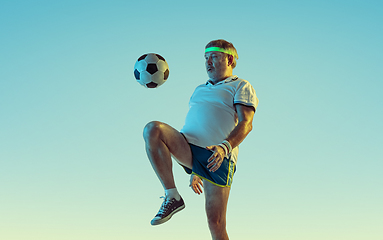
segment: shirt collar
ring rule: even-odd
[[[221,81],[215,84],[212,84],[214,83],[210,80],[209,79],[206,83],[206,85],[211,86],[219,85],[225,83],[226,83],[237,80],[238,78],[238,76],[234,75],[233,75],[229,77],[224,80]]]

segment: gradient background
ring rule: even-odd
[[[383,106],[382,102],[383,74],[383,2],[366,0],[296,1],[152,1],[2,1],[0,7],[0,239],[9,240],[200,239],[210,239],[204,209],[204,197],[195,194],[188,188],[189,178],[177,164],[174,169],[177,185],[187,207],[164,225],[152,227],[150,221],[162,203],[163,190],[146,157],[141,129],[151,120],[163,121],[179,129],[183,126],[190,96],[197,85],[207,80],[203,54],[204,46],[211,40],[223,38],[234,43],[239,53],[239,62],[233,73],[253,83],[260,101],[254,120],[254,130],[242,145],[228,208],[228,231],[231,239],[292,240],[383,240],[383,208]],[[169,81],[158,89],[145,89],[134,81],[133,66],[138,57],[147,52],[157,52],[165,57],[170,67]]]

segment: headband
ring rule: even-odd
[[[235,55],[232,51],[228,50],[218,47],[210,47],[205,49],[205,53],[208,52],[216,51],[225,53],[233,56],[236,58],[237,58],[239,57],[235,57]]]

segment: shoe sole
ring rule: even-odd
[[[166,217],[161,219],[156,220],[152,220],[151,223],[151,225],[156,226],[154,225],[159,225],[166,222],[176,213],[184,209],[185,208],[185,204],[181,206],[175,210],[170,214]]]

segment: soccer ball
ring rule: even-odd
[[[135,64],[134,69],[134,75],[138,83],[147,88],[156,88],[163,84],[168,79],[169,73],[169,68],[167,63],[161,55],[153,53],[149,53],[143,55],[139,57]]]

